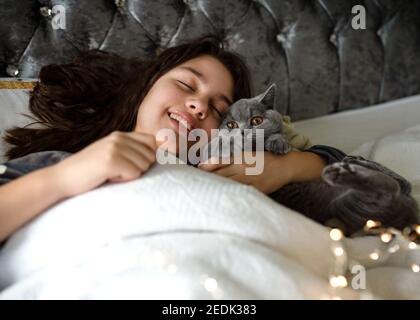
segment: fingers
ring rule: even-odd
[[[122,150],[121,155],[124,159],[130,162],[136,166],[141,172],[144,172],[148,170],[151,165],[155,162],[155,158],[150,159],[150,155],[146,154],[145,154],[140,150],[127,146]],[[140,146],[136,146],[136,148],[142,147]]]
[[[111,155],[109,165],[110,171],[115,173],[115,176],[111,176],[109,180],[117,182],[132,180],[139,177],[142,174],[147,171],[156,160],[156,143],[155,138],[152,134],[132,132],[128,133],[124,132],[114,132],[110,138]]]
[[[245,167],[241,164],[216,164],[202,163],[204,164],[199,164],[199,168],[204,170],[224,177],[229,178],[238,182],[248,185],[252,184],[252,178],[245,175],[244,169]]]
[[[149,145],[146,145],[142,143],[137,140],[129,138],[125,142],[125,146],[130,149],[140,154],[144,155],[144,157],[151,162],[154,162],[156,159],[156,151],[151,149]]]
[[[228,165],[215,170],[212,172],[221,176],[228,177],[232,177],[238,174],[237,170],[238,168],[234,165]]]
[[[149,169],[152,163],[147,160],[145,156],[131,149],[127,149],[120,153],[119,157],[115,161],[116,166],[119,168],[116,172],[119,173],[115,176],[110,178],[109,180],[114,182],[118,182],[127,181],[135,179],[139,177]]]
[[[206,161],[199,164],[198,163],[198,168],[209,172],[212,172],[221,168],[231,165],[231,159],[229,158],[222,158],[212,157]]]
[[[156,151],[157,147],[156,142],[154,135],[145,133],[131,132],[112,132],[112,143],[120,145],[123,149],[130,148],[140,154],[144,155],[150,162],[154,162],[156,158]],[[131,158],[134,162],[135,159],[132,156]]]
[[[155,153],[157,148],[156,137],[152,134],[145,133],[139,132],[130,132],[125,135],[130,139],[134,141],[142,143]]]

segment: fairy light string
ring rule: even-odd
[[[402,232],[394,228],[385,227],[378,221],[368,220],[362,230],[353,236],[375,236],[379,238],[380,242],[379,246],[369,253],[368,258],[373,261],[384,260],[388,259],[390,256],[403,249],[407,249],[409,252],[420,248],[420,225],[412,225],[405,228]],[[339,229],[335,228],[330,230],[331,248],[333,256],[333,262],[330,273],[329,278],[328,298],[334,300],[339,300],[343,299],[342,294],[342,290],[348,286],[352,276],[349,269],[354,262],[350,261],[343,241],[344,237],[343,232]],[[414,261],[406,261],[407,267],[414,273],[420,273],[420,264]],[[364,296],[361,292],[360,298],[371,296],[369,290],[365,289]],[[407,254],[406,259],[411,255]],[[405,248],[401,246],[405,243]]]

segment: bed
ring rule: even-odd
[[[109,184],[56,205],[13,235],[0,253],[0,299],[329,299],[339,296],[331,293],[330,278],[332,269],[338,264],[331,249],[334,242],[329,235],[330,230],[274,202],[254,188],[188,166],[181,162],[176,165],[156,165],[142,178],[126,184]],[[309,135],[314,143],[325,143],[344,148],[348,153],[361,154],[379,160],[409,179],[414,184],[414,195],[420,200],[420,169],[417,164],[420,157],[420,95],[371,107],[366,111],[358,110],[297,122],[295,127]],[[340,290],[339,297],[351,299],[420,299],[420,277],[410,268],[414,264],[420,265],[420,252],[409,248],[409,241],[403,238],[395,239],[401,248],[398,252],[375,261],[368,256],[381,246],[377,236],[343,240],[348,262],[365,267],[365,290],[347,288]],[[397,158],[391,156],[409,145],[409,157]],[[397,111],[399,121],[398,127],[386,124],[386,119],[394,119]],[[354,135],[354,127],[358,127],[358,136]],[[371,152],[374,141],[376,146],[375,152]]]
[[[126,184],[110,184],[57,204],[14,234],[0,252],[0,299],[420,299],[420,252],[404,235],[396,235],[390,248],[395,252],[390,254],[378,237],[338,238],[328,229],[274,202],[254,188],[179,163],[175,165],[156,165],[142,178]],[[416,1],[255,0],[195,1],[137,0],[115,1],[98,0],[86,1],[61,0],[59,8],[51,2],[5,0],[0,15],[0,79],[0,88],[10,88],[10,82],[37,78],[40,68],[46,64],[69,62],[83,50],[100,49],[128,56],[154,56],[166,48],[203,34],[212,33],[221,36],[227,48],[242,55],[251,69],[255,93],[263,92],[271,82],[277,85],[276,107],[280,112],[291,116],[297,131],[306,134],[314,144],[325,144],[378,161],[405,176],[413,185],[413,195],[420,202],[420,42],[420,3]],[[9,127],[29,123],[20,113],[27,111],[27,90],[0,89],[0,136]],[[363,30],[352,27],[354,5],[365,10],[367,23]],[[4,161],[5,144],[0,143],[0,164]],[[348,277],[348,285],[337,289],[344,281],[337,274]]]

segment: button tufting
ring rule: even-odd
[[[7,168],[5,165],[0,165],[0,175],[4,174],[6,172]]]
[[[45,7],[41,7],[40,10],[40,14],[45,17],[48,17],[52,15],[52,11],[51,8],[44,6]]]
[[[125,0],[114,0],[115,4],[118,8],[120,8],[124,7],[125,3]]]
[[[276,40],[277,42],[282,43],[286,41],[286,38],[284,34],[280,33],[278,35],[277,33]]]
[[[329,41],[335,45],[337,45],[337,36],[334,32],[333,35],[332,33],[329,39]]]
[[[19,75],[19,70],[17,66],[13,65],[8,65],[6,69],[7,74],[10,76],[15,77]]]

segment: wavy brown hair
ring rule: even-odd
[[[35,152],[50,150],[59,150],[73,153],[116,130],[128,132],[134,130],[139,105],[155,82],[164,74],[178,65],[201,55],[208,54],[218,59],[232,74],[234,81],[234,100],[251,97],[252,93],[249,69],[240,55],[226,50],[221,39],[213,35],[207,35],[177,46],[168,48],[155,57],[142,59],[134,58],[124,58],[118,55],[98,50],[85,51],[71,63],[59,65],[55,64],[44,66],[39,73],[39,82],[30,93],[29,108],[33,115],[26,115],[35,121],[24,127],[16,127],[6,131],[5,141],[11,145],[5,156],[10,160]]]

